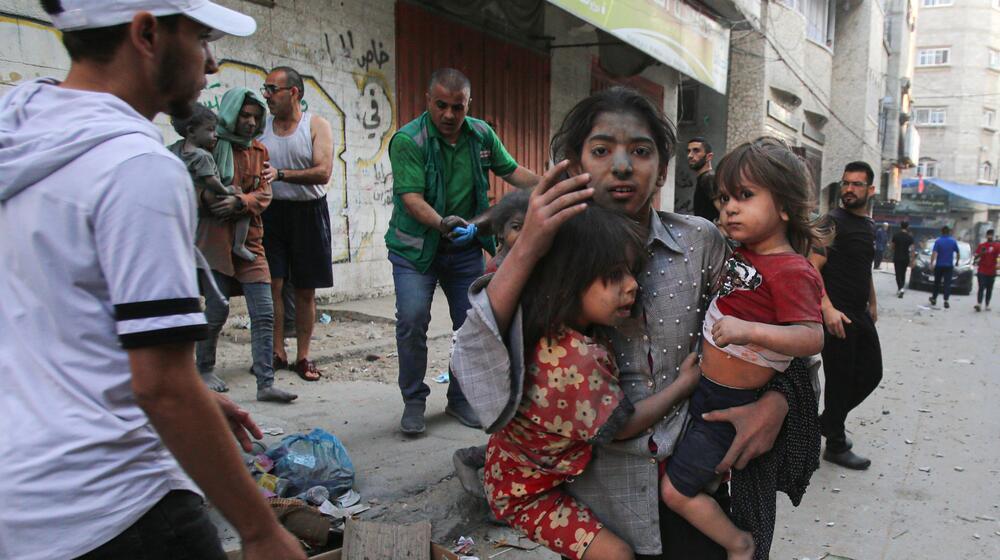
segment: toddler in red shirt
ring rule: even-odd
[[[809,248],[824,244],[826,239],[809,216],[813,207],[811,182],[802,161],[780,140],[764,137],[738,147],[721,159],[715,175],[719,189],[720,221],[728,235],[741,245],[726,262],[722,282],[707,311],[704,325],[700,383],[689,401],[690,420],[686,432],[671,455],[661,487],[662,498],[668,506],[725,549],[729,559],[752,559],[755,547],[751,534],[734,526],[716,501],[703,492],[721,478],[714,469],[722,462],[735,436],[735,428],[729,423],[704,421],[702,414],[715,410],[745,405],[756,400],[760,389],[775,375],[785,370],[793,358],[820,353],[824,340],[821,309],[822,279],[806,258]]]

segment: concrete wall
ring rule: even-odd
[[[291,65],[307,77],[305,101],[308,112],[323,115],[332,125],[335,151],[334,170],[327,196],[331,217],[335,286],[324,295],[340,299],[385,293],[393,288],[383,238],[391,212],[392,173],[386,153],[387,143],[396,126],[394,113],[395,69],[394,3],[390,0],[336,3],[319,0],[300,0],[294,3],[279,2],[273,9],[239,0],[222,0],[227,4],[255,17],[259,30],[248,39],[226,38],[212,44],[213,53],[221,64],[220,72],[210,77],[201,101],[213,107],[229,87],[243,86],[256,90],[261,86],[267,69],[279,65]],[[46,19],[37,2],[2,0],[0,10],[6,14],[0,22],[0,89],[39,75],[63,76],[69,63],[56,33],[49,27],[17,16]],[[168,143],[177,138],[162,115],[157,120]]]

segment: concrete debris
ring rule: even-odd
[[[905,439],[904,441],[907,445],[911,445],[915,442],[914,441],[909,439]]]
[[[923,472],[928,473],[932,470],[931,469],[930,467],[919,467],[918,470]]]
[[[964,467],[958,466],[954,466],[956,467],[953,467],[955,471],[959,472],[963,472],[965,470]]]

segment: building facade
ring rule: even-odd
[[[919,0],[921,13],[917,34],[915,73],[913,82],[914,102],[912,118],[921,135],[921,150],[918,172],[925,177],[940,177],[957,183],[997,185],[997,167],[1000,160],[1000,76],[1000,0]]]

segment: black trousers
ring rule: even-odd
[[[881,349],[876,326],[867,312],[848,314],[852,323],[845,326],[846,338],[842,339],[827,333],[822,354],[825,380],[824,395],[824,410],[821,417],[821,432],[828,441],[842,439],[845,434],[845,422],[848,414],[868,397],[880,383],[883,373]]]
[[[978,285],[977,296],[977,303],[983,303],[984,296],[985,294],[985,304],[988,306],[991,300],[994,283],[996,277],[995,275],[977,274]]]
[[[934,283],[931,297],[936,300],[939,294],[942,290],[942,282],[943,284],[943,291],[944,301],[948,301],[950,296],[954,267],[934,267]]]
[[[203,500],[196,494],[186,491],[171,491],[150,510],[131,526],[107,543],[82,556],[77,560],[226,560],[215,526],[206,513]]]
[[[903,290],[905,283],[906,275],[909,264],[909,260],[902,261],[894,261],[895,277],[896,278],[897,290]]]

